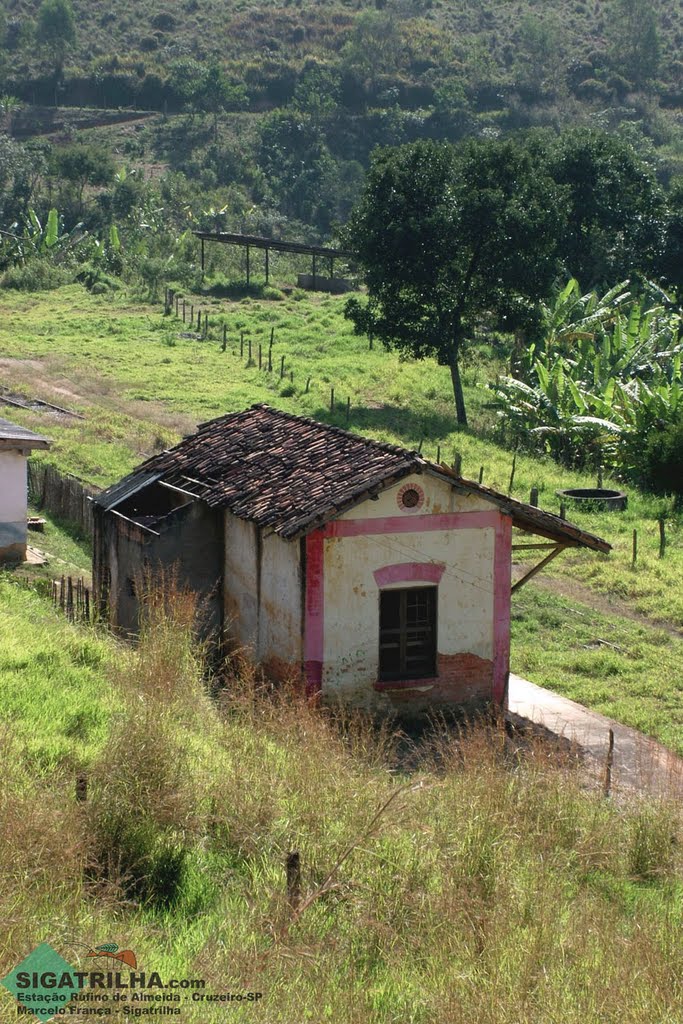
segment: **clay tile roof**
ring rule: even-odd
[[[145,483],[159,480],[193,494],[211,506],[220,507],[289,539],[306,533],[409,474],[429,472],[445,478],[456,490],[479,493],[512,517],[514,524],[527,530],[558,538],[558,542],[607,551],[610,544],[552,515],[509,498],[474,482],[462,480],[446,467],[430,463],[416,452],[366,438],[345,430],[258,404],[242,412],[230,414],[199,425],[197,432],[174,447],[147,460],[131,476],[98,495],[94,503],[112,509],[143,477]]]

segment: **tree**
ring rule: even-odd
[[[358,332],[372,333],[386,345],[421,359],[432,355],[450,368],[458,423],[467,424],[459,365],[460,356],[476,324],[486,313],[508,318],[508,325],[514,328],[513,311],[525,313],[533,302],[549,292],[556,270],[557,232],[563,221],[563,192],[520,144],[513,141],[469,140],[457,146],[424,141],[393,149],[380,150],[373,158],[363,195],[346,228],[345,245],[355,251],[366,274],[368,299],[365,305],[352,298],[344,311]]]
[[[76,191],[78,215],[83,212],[83,197],[86,186],[105,186],[113,180],[115,173],[115,166],[111,154],[106,150],[93,146],[74,144],[57,151],[54,158],[54,169],[59,177],[71,183]]]
[[[76,33],[75,20],[71,0],[43,0],[38,12],[36,35],[37,41],[45,46],[52,52],[56,75],[60,78],[68,48],[76,42]]]
[[[213,138],[217,139],[218,120],[220,113],[230,109],[234,110],[244,106],[246,99],[246,91],[244,85],[232,85],[220,65],[214,62],[204,69],[201,77],[197,84],[194,99],[199,109],[213,116]]]
[[[610,43],[609,48],[611,60],[616,70],[640,88],[656,77],[660,65],[661,51],[658,30],[656,5],[650,0],[613,0],[609,28]]]
[[[601,130],[581,128],[567,131],[560,138],[550,157],[550,169],[555,180],[568,190],[568,218],[562,241],[562,253],[567,272],[578,279],[583,289],[606,286],[639,270],[649,274],[655,269],[665,207],[663,193],[648,165],[638,155],[631,145],[617,136]]]

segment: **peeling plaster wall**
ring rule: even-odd
[[[377,501],[368,500],[339,519],[350,529],[362,528],[361,520],[384,519],[383,532],[353,535],[327,536],[323,543],[323,612],[322,697],[329,702],[341,701],[377,711],[391,711],[411,715],[428,709],[486,702],[493,697],[495,645],[495,597],[494,574],[497,512],[481,498],[455,494],[447,484],[425,475],[411,477],[383,493]],[[403,686],[379,685],[379,587],[373,574],[377,569],[403,563],[442,563],[445,567],[439,583],[437,618],[437,677]],[[487,525],[481,526],[481,515],[471,529],[463,527],[464,519],[457,528],[424,529],[419,516],[485,512]],[[414,511],[401,509],[398,492],[408,484],[416,484],[425,494],[420,507]],[[398,520],[402,525],[412,517],[417,519],[415,531],[391,532]],[[385,585],[399,588],[429,584],[400,581]]]
[[[275,534],[263,538],[262,545],[259,620],[258,658],[270,676],[280,679],[300,677],[303,654],[303,638],[300,555],[300,544],[295,541],[285,541]]]
[[[27,481],[26,456],[18,450],[0,450],[0,563],[23,561],[26,555],[27,533]]]
[[[238,518],[226,511],[224,517],[225,554],[224,587],[224,617],[227,634],[255,655],[258,647],[258,589],[259,583],[260,541],[259,532],[254,524]]]
[[[400,484],[394,485],[380,493],[376,500],[366,500],[340,516],[341,520],[349,520],[392,516],[401,514],[405,516],[446,513],[465,511],[487,511],[492,508],[491,503],[476,495],[465,495],[456,493],[448,483],[427,473],[411,475],[401,480]],[[400,492],[411,485],[424,491],[424,503],[418,508],[411,510],[400,508],[398,501]]]
[[[225,512],[225,570],[224,609],[227,633],[255,660],[262,663],[269,676],[280,679],[300,676],[302,661],[302,585],[299,543],[285,541],[275,534],[266,535],[253,524]]]

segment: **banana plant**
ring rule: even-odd
[[[584,465],[599,463],[626,471],[641,440],[654,428],[683,416],[682,344],[680,340],[683,321],[671,298],[657,286],[646,282],[636,299],[625,280],[601,297],[594,293],[581,295],[576,281],[570,281],[545,313],[545,337],[528,348],[517,376],[504,377],[491,386],[498,406],[502,431],[511,441],[541,448],[563,462]]]

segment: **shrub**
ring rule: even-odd
[[[683,416],[678,421],[668,425],[663,429],[657,429],[650,432],[642,446],[636,474],[643,486],[658,494],[674,494],[679,505],[683,502]]]
[[[56,289],[68,283],[73,279],[73,275],[68,269],[56,265],[47,259],[34,259],[23,265],[17,265],[6,270],[0,279],[0,287],[25,291],[44,291]]]

